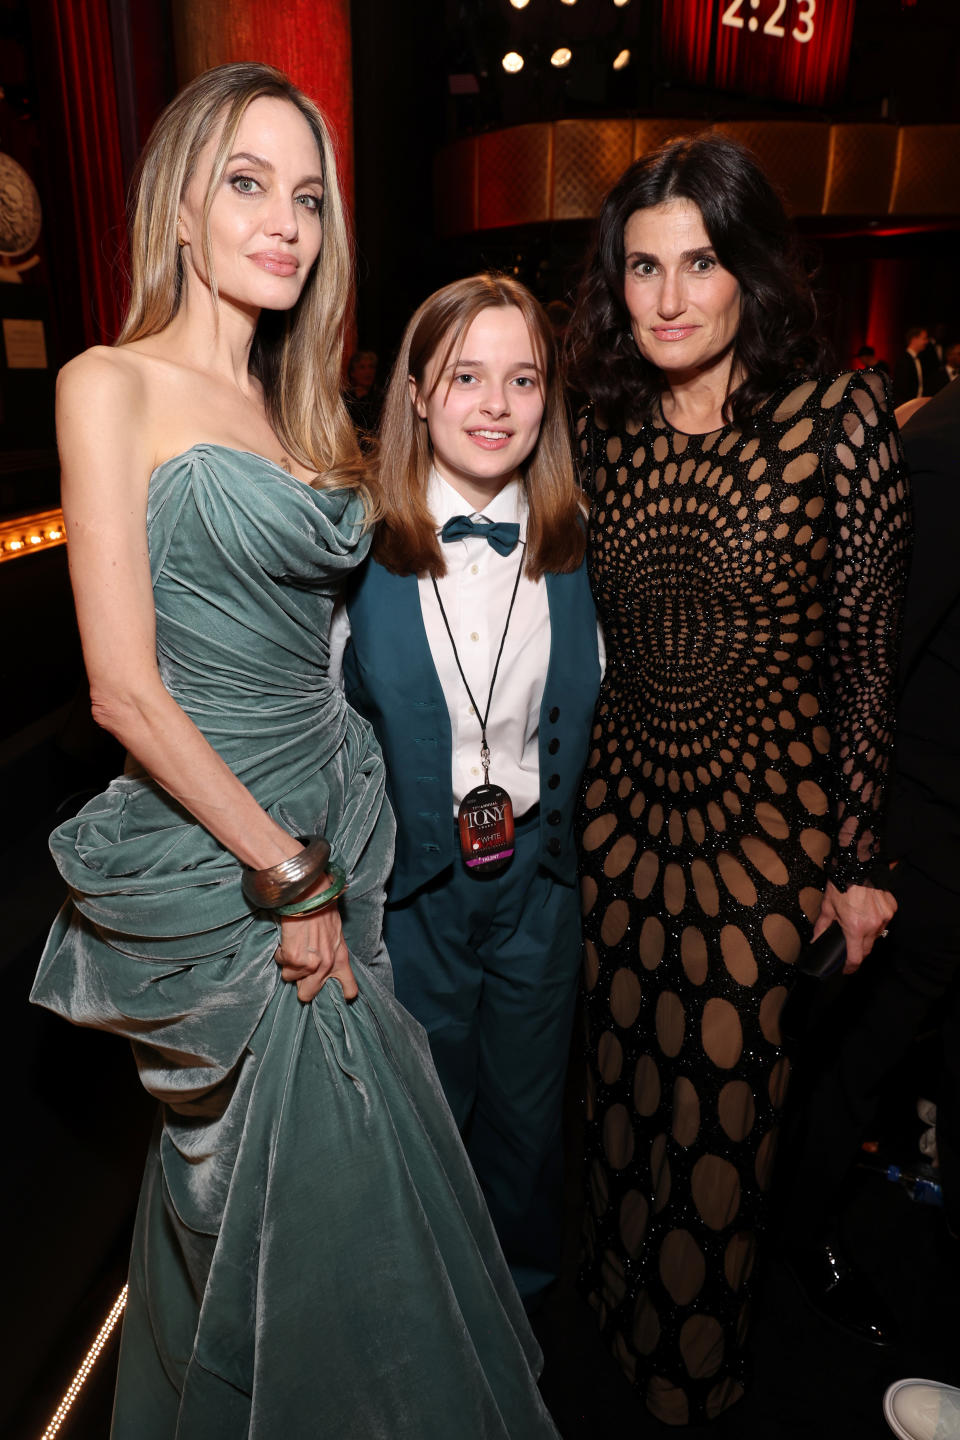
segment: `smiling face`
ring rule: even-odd
[[[252,312],[264,309],[288,310],[296,303],[321,249],[322,159],[315,136],[303,115],[287,100],[262,96],[251,102],[242,116],[224,173],[216,188],[209,214],[209,232],[214,275],[221,300]],[[180,203],[179,239],[186,241],[181,251],[188,290],[197,283],[209,287],[203,252],[203,208],[221,132],[216,133],[204,148]]]
[[[410,377],[411,396],[418,416],[427,423],[437,472],[478,510],[518,474],[537,442],[544,410],[542,362],[520,310],[512,305],[487,307],[478,313],[445,363],[446,336],[428,363],[422,386]]]
[[[633,213],[624,229],[625,270],[624,297],[633,335],[642,356],[663,371],[669,380],[731,363],[732,348],[740,323],[740,282],[719,263],[697,206],[687,199],[677,199]]]

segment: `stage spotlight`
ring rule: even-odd
[[[623,69],[629,64],[631,57],[631,53],[629,49],[623,49],[618,53],[613,62],[613,68],[618,71]]]
[[[518,52],[512,51],[504,55],[501,62],[503,69],[511,74],[515,74],[522,70],[524,63],[523,57]]]
[[[557,68],[564,68],[569,64],[572,58],[572,51],[567,47],[560,47],[551,54],[550,61],[551,65]]]

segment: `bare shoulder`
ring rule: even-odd
[[[111,485],[111,475],[126,488],[132,476],[144,476],[144,488],[150,472],[155,444],[151,416],[154,406],[150,376],[142,361],[123,347],[96,346],[86,351],[63,367],[57,381],[57,431],[64,496],[74,497],[78,487],[104,489]]]
[[[106,412],[142,415],[146,404],[147,384],[142,364],[119,348],[95,346],[74,358],[60,370],[57,380],[58,422],[85,417],[99,421]]]
[[[98,345],[92,347],[78,355],[63,366],[59,373],[58,382],[61,386],[82,387],[89,385],[112,384],[129,386],[145,383],[145,359],[130,347]]]

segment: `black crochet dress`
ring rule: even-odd
[[[909,546],[909,515],[899,441],[880,376],[865,372],[810,380],[792,375],[760,409],[750,434],[730,425],[704,436],[679,433],[660,417],[641,427],[608,428],[589,412],[581,423],[581,455],[593,502],[589,564],[608,652],[580,808],[588,1040],[586,1285],[612,1350],[656,1417],[678,1425],[715,1417],[741,1395],[751,1273],[764,1220],[789,1061],[781,1051],[778,1021],[793,962],[808,936],[828,877],[841,889],[860,880],[875,854],[882,792],[891,750],[898,619]]]

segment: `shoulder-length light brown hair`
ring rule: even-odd
[[[243,115],[254,100],[264,97],[286,100],[298,110],[312,130],[321,157],[324,192],[322,204],[323,236],[321,251],[296,305],[288,312],[262,312],[251,351],[250,369],[263,385],[268,419],[286,451],[318,475],[317,485],[359,487],[362,474],[354,431],[340,396],[343,329],[352,286],[351,244],[337,179],[335,151],[320,109],[278,70],[259,63],[234,63],[208,70],[185,87],[159,117],[139,161],[130,194],[131,295],[118,346],[159,333],[174,319],[182,300],[184,276],[177,235],[178,209],[205,145],[218,135],[203,211],[202,255],[215,307],[218,294],[209,229],[210,211],[225,171]]]
[[[533,344],[544,413],[537,442],[526,464],[523,479],[528,505],[526,573],[533,580],[548,572],[570,572],[582,562],[585,544],[580,494],[575,483],[564,399],[552,331],[541,305],[523,285],[508,276],[481,274],[456,281],[431,295],[418,309],[408,324],[388,387],[378,441],[368,460],[368,480],[379,518],[372,551],[377,559],[393,573],[442,576],[447,570],[426,496],[433,459],[427,424],[417,414],[411,395],[410,380],[425,399],[436,392],[450,363],[459,358],[468,328],[480,312],[491,307],[515,307],[522,314]],[[427,370],[436,356],[433,384],[427,387]]]

